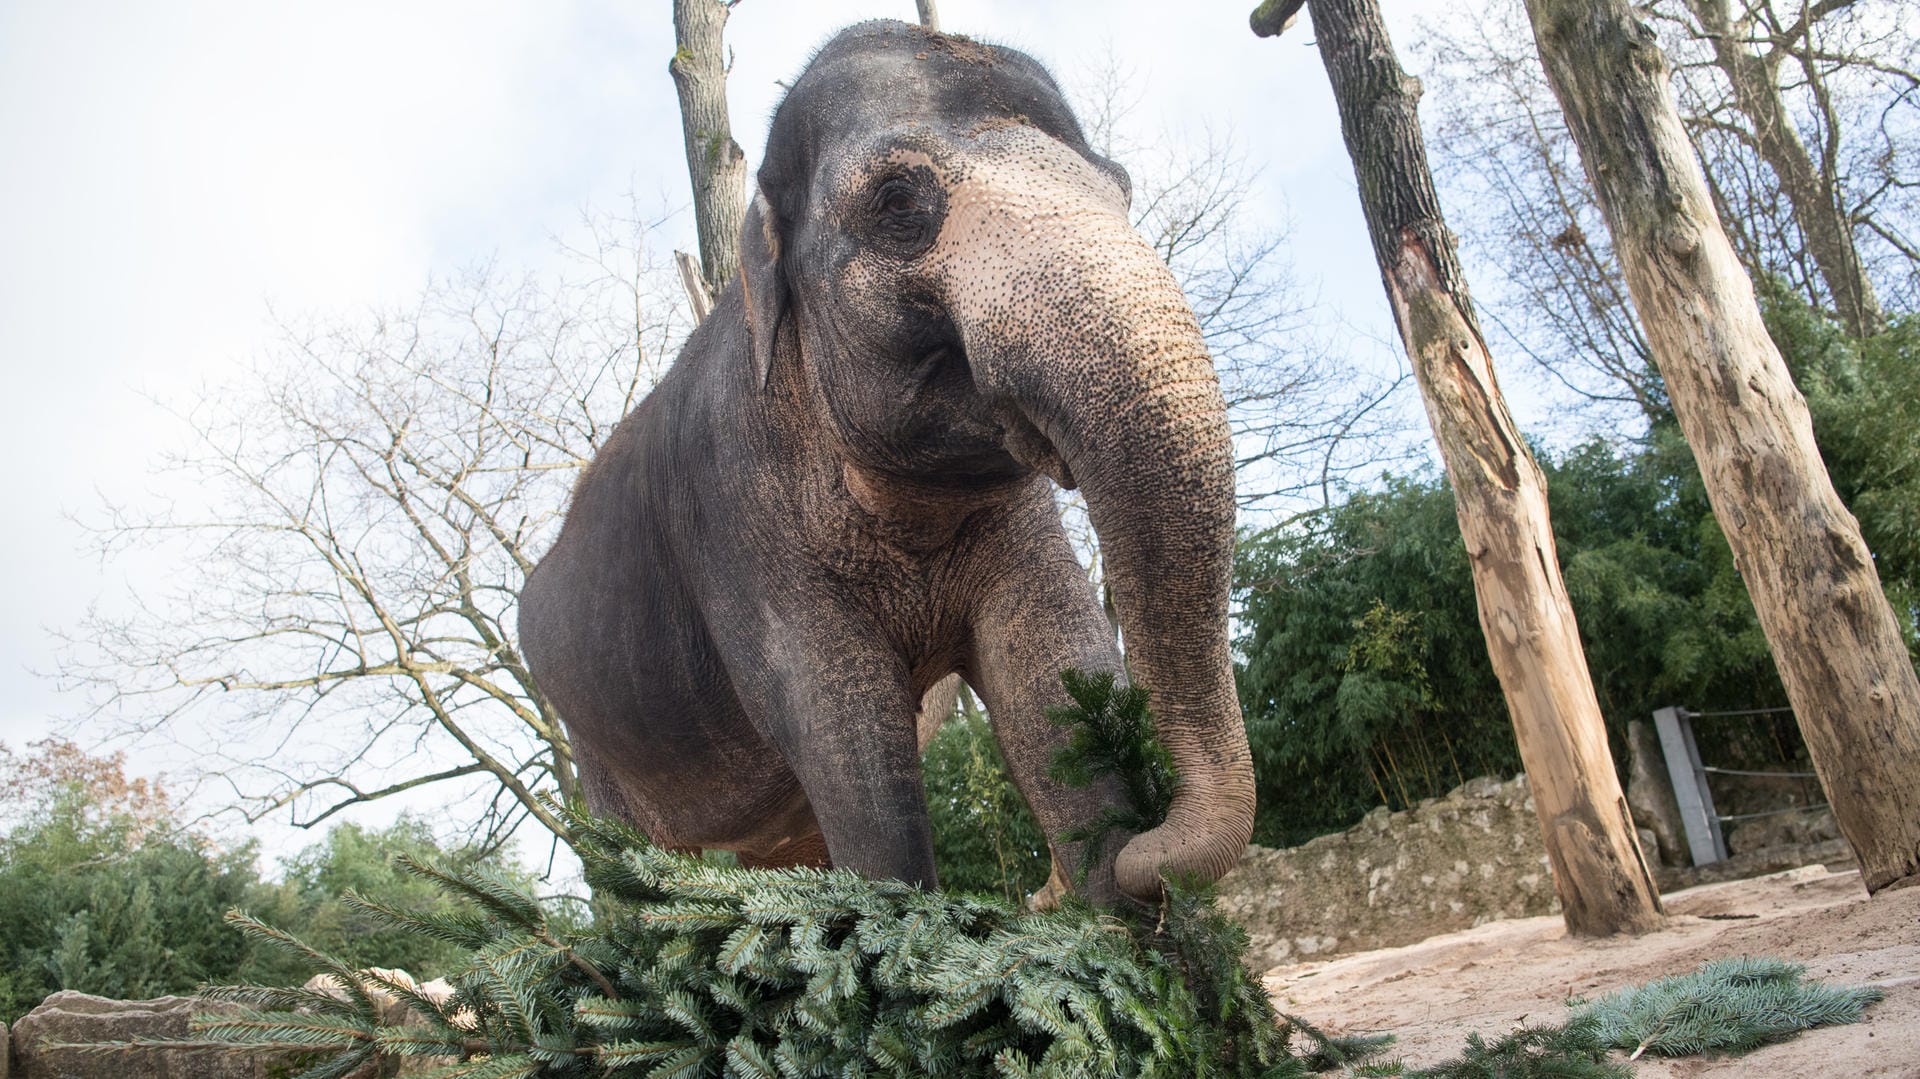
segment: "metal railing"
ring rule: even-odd
[[[1692,863],[1697,867],[1729,857],[1722,825],[1724,824],[1816,808],[1827,803],[1816,803],[1754,813],[1723,815],[1716,813],[1707,779],[1709,775],[1780,778],[1817,778],[1813,772],[1784,770],[1760,771],[1717,767],[1702,764],[1691,723],[1694,719],[1751,717],[1792,712],[1787,707],[1707,712],[1694,712],[1678,706],[1655,710],[1653,717],[1679,810]]]

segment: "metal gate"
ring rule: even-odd
[[[1703,764],[1694,737],[1693,720],[1750,717],[1792,712],[1787,707],[1710,712],[1693,712],[1681,707],[1666,707],[1652,713],[1678,806],[1693,865],[1700,866],[1725,859],[1728,855],[1722,824],[1793,812],[1824,806],[1825,802],[1754,813],[1723,816],[1716,813],[1707,778],[1711,774],[1759,777],[1818,778],[1812,771],[1758,771],[1717,767]]]

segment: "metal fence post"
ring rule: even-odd
[[[1652,713],[1679,808],[1692,862],[1696,867],[1718,861],[1727,857],[1726,846],[1687,713],[1678,707],[1666,707]]]

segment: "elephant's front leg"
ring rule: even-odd
[[[1047,709],[1072,703],[1059,678],[1065,668],[1091,673],[1123,670],[1112,630],[1077,559],[1056,527],[1053,535],[1022,559],[1023,565],[986,598],[975,615],[969,679],[980,692],[1010,774],[1049,839],[1055,871],[1048,892],[1059,890],[1062,874],[1089,901],[1106,905],[1120,900],[1113,878],[1112,861],[1125,837],[1113,834],[1083,881],[1077,881],[1085,855],[1083,843],[1061,839],[1063,834],[1094,822],[1106,808],[1119,805],[1120,789],[1110,778],[1083,789],[1067,788],[1047,775],[1055,754],[1068,743],[1069,733],[1048,721]],[[1043,904],[1053,896],[1044,894],[1035,898]]]
[[[777,626],[778,643],[759,649],[765,660],[752,666],[760,676],[743,680],[743,699],[756,726],[779,747],[807,797],[832,864],[872,878],[897,879],[932,889],[937,883],[928,813],[920,774],[915,722],[919,700],[911,693],[905,664],[881,643],[880,636],[852,615],[822,618],[817,614]]]

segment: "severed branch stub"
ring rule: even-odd
[[[1278,36],[1296,23],[1300,12],[1306,5],[1306,0],[1265,0],[1249,15],[1249,24],[1254,34],[1259,37],[1269,37]]]
[[[680,103],[686,157],[692,189],[702,273],[709,296],[717,294],[733,274],[739,260],[738,237],[747,206],[745,154],[732,137],[726,95],[727,64],[723,52],[724,28],[733,4],[719,0],[673,0],[676,50],[668,66]]]
[[[688,298],[697,324],[705,319],[712,309],[712,297],[707,287],[697,260],[687,252],[676,250],[673,256],[680,280]]]

